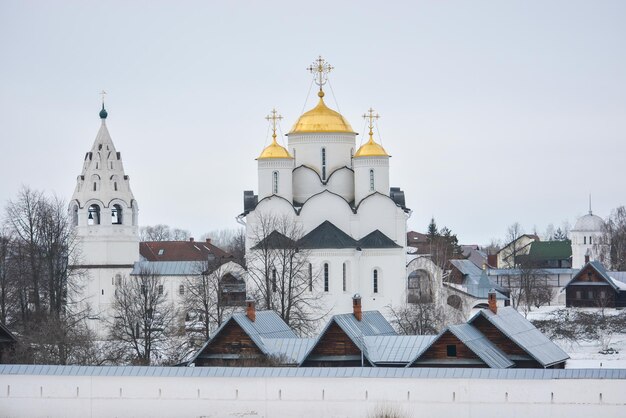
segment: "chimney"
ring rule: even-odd
[[[256,318],[255,301],[253,300],[247,300],[246,303],[246,315],[251,322],[254,322]]]
[[[353,297],[353,314],[357,321],[361,321],[362,319],[361,298],[361,297],[357,292]]]
[[[490,311],[491,311],[495,314],[497,314],[497,308],[496,293],[495,289],[490,289],[489,293],[488,294],[488,306]]]
[[[194,238],[192,237],[190,237],[189,240],[190,242],[194,242]]]
[[[210,238],[206,238],[206,242],[207,244],[211,244],[211,239]]]

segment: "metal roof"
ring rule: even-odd
[[[148,366],[63,366],[41,365],[0,365],[0,375],[68,376],[118,377],[129,376],[138,376],[164,378],[196,377],[217,378],[300,378],[304,377],[317,378],[401,378],[424,379],[482,379],[505,380],[541,380],[598,379],[626,380],[626,369],[479,369],[457,368],[389,368],[379,367],[345,368],[295,368],[291,367],[273,368],[252,367],[248,368],[228,367],[170,367]]]
[[[374,362],[369,359],[367,347],[364,342],[364,337],[368,336],[387,335],[398,335],[394,329],[379,311],[366,311],[362,313],[361,321],[356,320],[354,313],[334,315],[328,322],[318,336],[315,342],[306,353],[302,361],[306,359],[320,340],[322,339],[332,324],[335,323],[342,329],[355,345],[362,351],[364,356],[371,362]]]
[[[465,259],[453,259],[448,261],[463,274],[466,275],[482,275],[482,269],[475,265],[472,261]]]
[[[253,341],[262,352],[267,355],[272,355],[272,353],[265,344],[264,339],[281,338],[286,338],[297,339],[298,337],[294,332],[275,311],[256,311],[255,321],[251,321],[245,313],[235,313],[221,325],[189,361],[191,363],[195,361],[216,337],[231,321],[235,321],[242,329]]]
[[[574,283],[579,277],[585,268],[589,266],[595,270],[607,283],[617,291],[626,290],[626,283],[623,282],[611,276],[613,273],[609,273],[604,266],[600,261],[595,260],[589,262],[579,270],[575,276],[564,286],[565,288]],[[615,276],[621,276],[618,272],[614,272],[617,273]],[[583,283],[588,285],[591,283]]]
[[[140,261],[135,263],[130,275],[139,275],[146,272],[150,274],[166,276],[188,276],[199,275],[203,270],[203,265],[206,269],[206,263],[195,261]]]
[[[364,340],[370,361],[378,365],[382,364],[399,363],[407,364],[413,359],[417,357],[436,337],[435,335],[381,335],[377,336],[365,336]]]
[[[263,343],[269,354],[279,358],[283,358],[286,362],[285,364],[297,365],[303,360],[305,355],[308,351],[315,343],[315,339],[301,338],[263,338]]]
[[[483,334],[480,331],[469,324],[450,325],[441,335],[447,330],[453,334],[491,368],[496,368],[503,369],[512,367],[515,365],[506,355],[503,351],[496,346]]]
[[[542,365],[548,367],[554,364],[562,362],[570,358],[565,352],[550,340],[525,318],[512,307],[503,307],[498,309],[496,314],[487,309],[483,309],[468,321],[470,325],[480,314],[484,317],[497,328]]]
[[[542,272],[547,275],[556,275],[563,274],[572,275],[578,273],[579,269],[569,268],[541,268]],[[490,276],[520,276],[520,269],[488,269],[486,273]]]

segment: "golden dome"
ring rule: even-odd
[[[274,132],[272,143],[265,148],[257,159],[257,160],[266,159],[291,159],[293,158],[287,150],[286,148],[278,144],[276,140],[276,135]]]
[[[324,94],[322,90],[317,94],[320,98],[319,103],[312,109],[302,114],[293,126],[289,133],[317,133],[322,132],[345,133],[354,133],[353,129],[346,119],[339,113],[326,106],[323,100]]]
[[[376,143],[373,138],[373,133],[370,128],[369,137],[369,141],[365,144],[361,146],[353,156],[354,158],[363,157],[384,156],[389,157],[389,155],[382,146]]]

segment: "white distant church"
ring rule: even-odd
[[[246,250],[248,254],[257,243],[259,223],[268,217],[280,217],[298,225],[304,235],[312,272],[318,279],[312,291],[321,293],[324,307],[331,314],[350,312],[352,308],[352,296],[356,293],[361,295],[364,309],[385,312],[388,305],[398,306],[406,301],[406,224],[411,212],[405,205],[404,193],[398,188],[390,188],[389,171],[389,154],[374,138],[373,125],[378,116],[371,108],[365,116],[369,123],[369,137],[362,146],[357,145],[357,134],[344,116],[325,105],[323,87],[332,68],[321,57],[308,69],[314,73],[319,90],[319,101],[315,107],[300,116],[287,135],[287,145],[282,147],[276,140],[276,123],[281,117],[274,111],[268,118],[273,124],[273,136],[271,144],[262,151],[257,159],[258,169],[258,195],[251,191],[244,192],[244,211],[239,218],[246,226]]]

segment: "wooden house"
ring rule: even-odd
[[[11,350],[13,350],[17,342],[16,338],[4,324],[0,323],[0,364],[6,363],[7,359],[10,354]]]
[[[600,261],[591,261],[586,264],[572,279],[565,287],[567,307],[608,307],[613,308],[626,307],[626,283],[616,279],[605,268]]]

